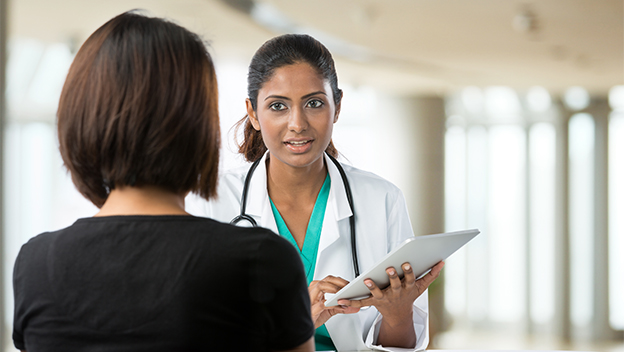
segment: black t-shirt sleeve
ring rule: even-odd
[[[307,288],[305,274],[300,257],[295,248],[283,238],[272,233],[259,244],[251,266],[251,278],[250,293],[253,300],[266,307],[271,326],[269,339],[270,347],[276,350],[290,349],[300,345],[314,335],[314,325],[311,318],[309,293]]]
[[[15,347],[19,350],[25,350],[22,321],[23,321],[23,317],[18,312],[22,312],[22,295],[20,294],[22,282],[18,279],[22,277],[20,269],[21,269],[20,263],[21,257],[21,250],[15,262],[13,276],[13,281],[15,304],[13,327],[13,332],[12,336]]]
[[[24,329],[28,321],[45,303],[45,289],[47,281],[45,261],[47,254],[48,243],[44,241],[45,237],[41,235],[33,238],[21,247],[14,266],[13,275],[14,303],[13,340],[15,347],[20,350],[26,350],[26,345],[24,339]]]

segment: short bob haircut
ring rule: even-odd
[[[58,112],[58,136],[62,158],[78,190],[99,208],[103,205],[112,189],[119,187],[158,186],[178,194],[193,192],[208,200],[215,195],[218,172],[220,140],[217,82],[213,63],[204,43],[197,35],[180,26],[162,19],[147,17],[132,11],[121,14],[104,24],[89,37],[78,52],[71,66],[61,94]]]

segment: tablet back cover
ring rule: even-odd
[[[446,259],[481,232],[476,229],[429,235],[419,236],[408,239],[398,247],[383,258],[372,268],[363,273],[334,295],[326,294],[326,306],[336,306],[339,299],[360,299],[369,296],[370,292],[363,281],[368,278],[372,279],[381,289],[389,286],[389,278],[385,271],[388,267],[394,267],[399,275],[403,276],[401,265],[406,262],[410,263],[417,279],[423,276],[437,263]]]

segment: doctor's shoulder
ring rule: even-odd
[[[349,181],[352,185],[354,197],[358,194],[365,194],[367,199],[374,198],[384,198],[388,203],[393,203],[398,200],[404,199],[402,191],[394,184],[388,180],[380,176],[369,171],[363,170],[347,164],[342,164]]]
[[[192,194],[188,195],[185,201],[185,205],[186,211],[196,216],[211,218],[223,222],[229,223],[233,217],[238,215],[244,179],[249,166],[248,165],[219,173],[217,184],[217,192],[215,196],[208,201],[196,195]]]
[[[223,195],[231,195],[239,199],[241,195],[246,175],[251,165],[245,165],[235,168],[226,170],[220,173],[218,179],[217,192],[217,199]]]

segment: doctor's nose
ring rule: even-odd
[[[293,108],[289,117],[288,124],[288,128],[292,131],[298,133],[305,131],[307,129],[308,125],[307,117],[305,113],[302,108]]]

